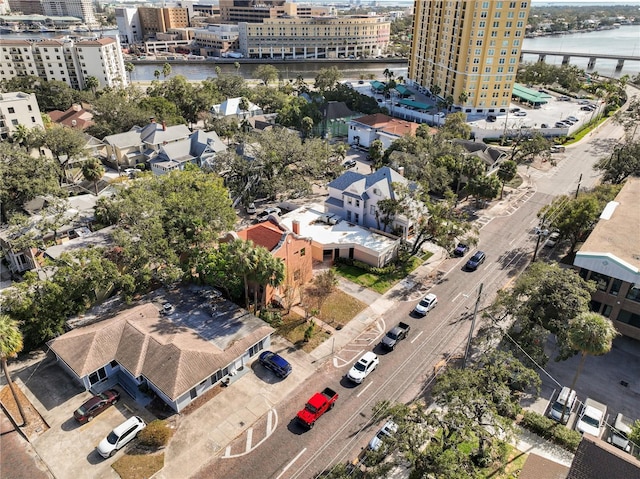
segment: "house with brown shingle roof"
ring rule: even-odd
[[[588,434],[584,434],[574,457],[567,479],[612,479],[616,478],[633,479],[640,479],[640,461],[632,455],[625,452],[595,437]]]
[[[201,289],[193,294],[184,294],[169,314],[161,314],[160,308],[149,301],[121,312],[113,317],[74,329],[50,341],[48,345],[62,367],[87,390],[98,393],[117,383],[135,399],[141,396],[141,389],[151,390],[178,413],[192,401],[240,370],[263,349],[269,348],[274,329],[255,316],[205,289]]]
[[[294,231],[290,230],[274,219],[270,219],[239,231],[235,235],[240,239],[253,242],[257,246],[261,246],[267,249],[274,257],[282,259],[285,265],[285,282],[277,288],[267,286],[265,297],[266,305],[275,300],[282,303],[287,303],[287,297],[290,302],[297,302],[300,288],[313,278],[312,260],[312,238],[301,236],[295,229],[300,227],[294,225]]]
[[[48,113],[48,114],[52,121],[66,126],[80,130],[83,130],[93,125],[93,114],[83,108],[83,105],[75,104],[65,111],[55,110]]]
[[[349,144],[367,148],[377,139],[381,141],[385,149],[389,147],[394,141],[407,135],[414,136],[419,125],[418,123],[412,122],[391,117],[381,113],[377,113],[353,119],[349,122],[348,140]]]

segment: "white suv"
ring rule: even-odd
[[[374,371],[379,363],[379,358],[374,352],[366,352],[354,365],[347,374],[348,379],[358,384],[362,383],[367,376],[373,371]]]
[[[102,457],[107,458],[112,456],[120,449],[136,437],[139,431],[140,431],[146,427],[146,424],[138,415],[130,418],[115,428],[113,430],[108,436],[101,441],[97,447],[97,451]]]

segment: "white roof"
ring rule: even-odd
[[[328,247],[334,245],[359,245],[367,249],[382,253],[394,248],[396,240],[389,238],[348,222],[344,219],[335,225],[331,225],[318,221],[325,213],[322,206],[318,204],[311,204],[302,207],[284,215],[280,219],[280,223],[293,232],[292,222],[297,220],[300,225],[299,236],[310,237],[315,242]]]

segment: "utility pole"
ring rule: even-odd
[[[579,192],[580,187],[582,178],[582,174],[581,173],[578,182],[577,188],[575,194],[575,198],[577,199]]]
[[[536,244],[533,257],[532,259],[532,263],[536,261],[538,249],[539,249],[540,242],[545,230],[545,227],[546,213],[542,218],[540,222],[539,231],[538,231]]]
[[[480,283],[479,287],[473,315],[467,343],[465,353],[463,360],[463,370],[466,366],[470,350],[473,334],[475,327],[476,318],[479,307],[483,287],[483,283]]]

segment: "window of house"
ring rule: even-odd
[[[616,296],[617,296],[620,290],[621,284],[622,286],[622,280],[614,278],[610,289],[609,294]]]
[[[640,327],[640,315],[625,310],[621,310],[618,315],[617,320],[626,324],[636,327]]]
[[[590,280],[595,281],[597,285],[597,289],[601,291],[606,291],[610,280],[611,279],[609,276],[595,272],[591,272]]]
[[[627,292],[626,298],[637,302],[640,302],[640,288],[636,287],[632,287],[633,288],[630,288],[628,294]]]
[[[300,251],[300,256],[302,256],[300,257],[305,256],[306,252],[306,248],[301,248]]]
[[[91,385],[93,385],[103,380],[107,377],[104,367],[89,375],[89,381]]]
[[[351,220],[351,211],[347,211],[346,214],[346,219],[349,223]]]
[[[355,200],[355,205],[356,207],[360,207],[360,200],[358,199]]]
[[[197,396],[197,392],[196,388],[192,388],[190,391],[190,397],[192,400],[196,398]]]
[[[110,365],[112,368],[116,368],[118,365],[117,361],[116,360],[112,360],[110,363]]]
[[[602,303],[597,301],[592,300],[589,304],[590,310],[594,312],[599,313],[600,310],[602,306]]]
[[[355,213],[354,216],[354,222],[357,224],[359,224],[359,213]]]
[[[249,350],[249,356],[251,357],[258,353],[259,351],[263,349],[264,345],[263,346],[263,341],[260,341],[252,346]]]
[[[612,310],[612,306],[610,305],[605,305],[605,306],[601,314],[606,317],[609,318]]]

